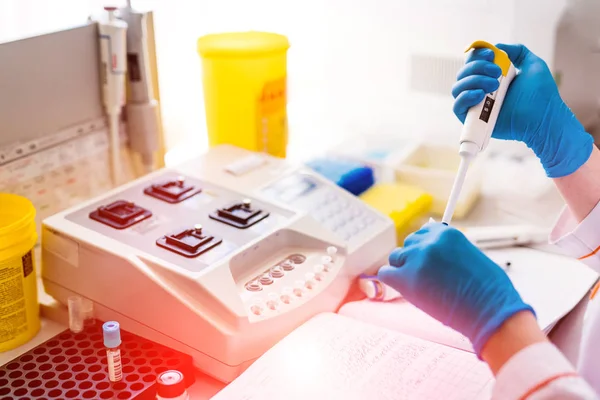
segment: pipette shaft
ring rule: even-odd
[[[466,178],[469,165],[472,159],[468,157],[462,157],[461,160],[458,171],[455,178],[442,220],[443,224],[449,225],[452,219],[455,210],[457,205],[458,200],[460,196],[462,188]]]

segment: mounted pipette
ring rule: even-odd
[[[478,48],[488,48],[494,52],[494,63],[500,67],[502,72],[499,78],[499,87],[496,91],[486,95],[483,101],[469,110],[465,120],[460,139],[459,153],[461,160],[442,220],[446,225],[450,224],[458,200],[460,196],[462,187],[467,175],[468,167],[474,158],[487,147],[489,140],[492,135],[497,119],[510,84],[516,75],[516,71],[507,54],[489,43],[482,41],[477,41],[470,45],[466,52]]]

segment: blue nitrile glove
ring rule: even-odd
[[[593,140],[561,98],[551,73],[545,62],[522,45],[500,45],[496,46],[505,51],[518,71],[508,90],[493,133],[493,137],[499,139],[523,141],[538,156],[548,176],[553,178],[565,176],[574,172],[587,161],[591,154],[593,146]],[[488,49],[476,49],[469,56],[466,64],[458,74],[457,81],[452,90],[452,94],[455,98],[454,112],[463,123],[469,109],[482,101],[485,95],[497,89],[499,84],[497,80],[502,70],[493,63],[494,53]]]
[[[396,249],[389,257],[389,266],[382,267],[378,273],[378,278],[384,283],[399,291],[408,301],[444,324],[456,330],[469,338],[478,356],[490,337],[498,330],[505,321],[517,312],[528,310],[535,314],[531,306],[525,304],[502,268],[497,265],[472,244],[460,231],[440,223],[430,223],[406,238],[403,248]]]

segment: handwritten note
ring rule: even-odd
[[[348,400],[376,399],[381,400],[464,400],[487,399],[491,397],[492,376],[487,366],[470,353],[418,339],[339,315],[323,314],[314,318],[296,330],[261,357],[248,370],[216,396],[213,400],[258,400],[275,399],[298,400],[302,399],[319,400],[343,399]]]
[[[363,321],[382,327],[394,330],[407,335],[423,339],[470,352],[474,352],[472,345],[468,339],[456,331],[444,325],[403,299],[398,299],[391,302],[375,302],[367,300],[347,303],[339,310],[339,314]]]

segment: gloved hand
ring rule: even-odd
[[[460,231],[440,223],[430,223],[406,238],[403,248],[396,249],[389,257],[389,266],[382,267],[378,273],[378,278],[384,283],[399,291],[403,297],[431,316],[469,338],[478,356],[490,337],[497,331],[506,320],[518,312],[528,310],[535,314],[531,306],[524,303],[504,271],[471,243]]]
[[[497,121],[492,137],[499,139],[523,141],[538,156],[548,176],[552,178],[566,176],[574,172],[589,159],[593,146],[593,140],[561,98],[551,73],[545,62],[522,45],[500,45],[496,46],[506,52],[518,72],[509,88]],[[494,53],[488,49],[476,49],[469,56],[466,64],[458,74],[457,81],[452,90],[452,94],[455,98],[454,112],[463,123],[469,109],[482,101],[487,93],[493,92],[499,85],[497,79],[501,73],[500,68],[493,63]]]

